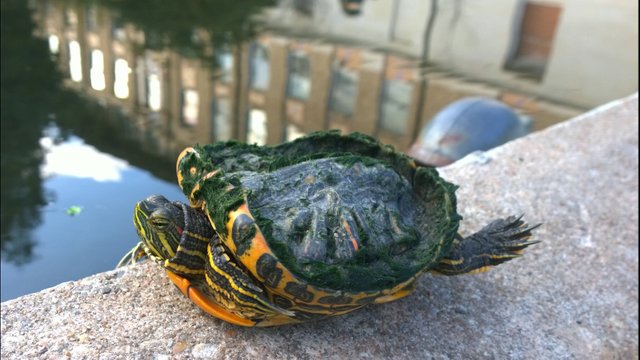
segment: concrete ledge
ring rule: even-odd
[[[402,359],[493,358],[638,358],[638,98],[635,94],[543,131],[515,141],[481,155],[472,155],[441,171],[443,176],[458,184],[459,210],[464,217],[462,233],[473,232],[495,217],[524,212],[529,223],[545,222],[535,235],[544,242],[531,248],[523,257],[479,275],[454,277],[423,276],[413,296],[392,303],[366,308],[349,315],[315,323],[263,329],[241,328],[208,317],[178,294],[158,265],[144,264],[67,283],[1,304],[2,359],[44,358],[103,359],[273,358],[286,359],[398,358]]]

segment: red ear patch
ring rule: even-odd
[[[182,235],[183,231],[184,230],[180,227],[175,226],[177,227],[176,228],[180,236]]]

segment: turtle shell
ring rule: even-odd
[[[416,277],[441,259],[450,249],[461,218],[456,211],[455,186],[443,180],[433,168],[417,167],[413,160],[368,136],[356,133],[344,136],[334,131],[315,133],[288,143],[272,147],[263,147],[235,142],[219,143],[185,149],[178,159],[177,170],[180,185],[193,206],[203,209],[224,244],[240,265],[266,288],[275,303],[285,308],[298,308],[314,313],[330,307],[334,314],[348,311],[371,302],[381,302],[412,287]]]

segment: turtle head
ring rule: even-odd
[[[185,224],[185,218],[182,204],[176,202],[172,202],[160,195],[154,195],[137,203],[134,212],[134,224],[145,251],[149,257],[157,261],[162,261],[173,258],[175,256],[182,234]]]

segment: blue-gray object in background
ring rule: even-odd
[[[531,131],[531,122],[530,118],[516,114],[514,110],[502,103],[493,99],[478,97],[471,97],[454,102],[438,112],[422,131],[410,149],[408,153],[422,163],[437,166],[442,166],[453,162],[472,152],[488,150],[511,140],[527,134]]]

